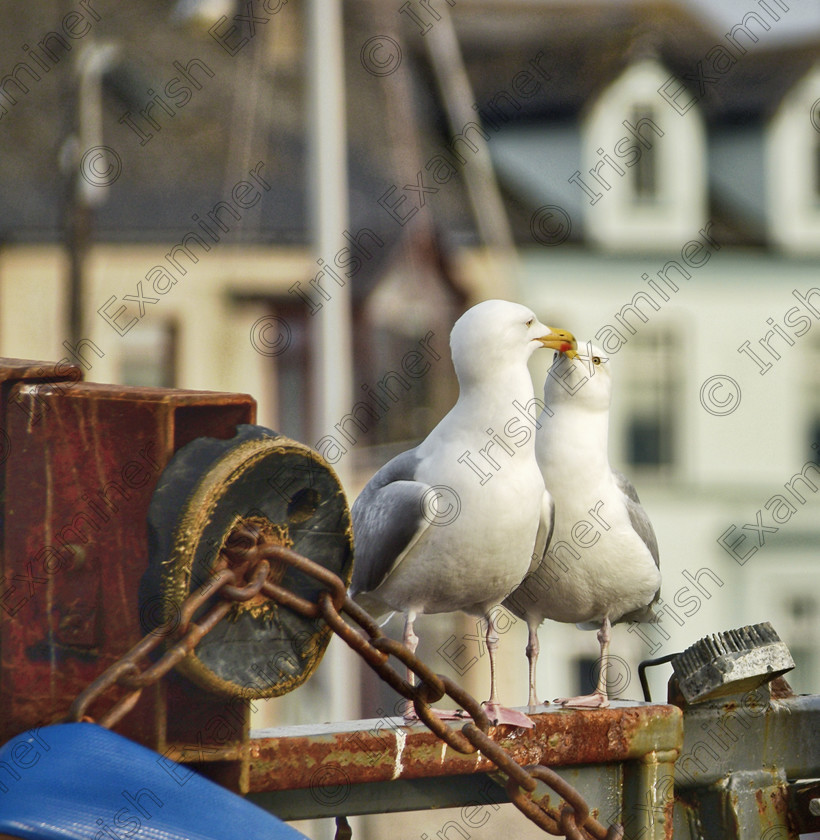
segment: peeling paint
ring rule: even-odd
[[[402,756],[405,747],[407,736],[406,731],[401,728],[397,728],[394,730],[396,741],[396,756],[394,765],[394,769],[392,777],[393,780],[399,778],[403,769],[402,760]]]

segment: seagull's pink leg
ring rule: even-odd
[[[538,705],[535,683],[536,679],[536,665],[539,653],[539,644],[537,632],[538,628],[536,624],[532,623],[528,623],[528,644],[526,648],[526,653],[529,663],[529,693],[528,704],[532,712],[534,706]]]
[[[414,630],[414,623],[416,618],[416,614],[413,610],[407,612],[402,642],[409,650],[414,655],[418,645],[419,639]],[[405,718],[417,717],[412,700],[406,700],[405,705]],[[415,685],[415,676],[412,670],[408,666],[407,671],[407,680],[411,685]]]
[[[415,612],[408,611],[406,618],[402,643],[415,655],[419,640],[414,631]],[[461,720],[470,716],[459,710],[454,711],[431,709],[432,713],[437,717],[444,720]],[[412,700],[405,700],[404,720],[419,720]],[[411,685],[415,685],[415,674],[408,666],[407,671],[407,680]]]
[[[501,706],[498,701],[496,671],[496,656],[498,645],[498,638],[493,624],[491,612],[487,614],[486,620],[487,626],[486,641],[490,664],[491,691],[489,700],[482,704],[491,720],[498,724],[504,724],[526,728],[534,728],[534,723],[523,713]]]
[[[599,675],[597,689],[593,694],[571,698],[559,699],[555,701],[565,707],[582,708],[605,708],[609,706],[607,691],[608,654],[611,635],[611,624],[609,618],[605,616],[600,630],[597,635],[600,646],[601,655]]]

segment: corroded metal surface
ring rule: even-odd
[[[790,785],[787,791],[788,809],[792,817],[795,828],[801,832],[815,832],[820,831],[820,781],[815,779],[810,781],[797,781]]]
[[[382,814],[397,811],[405,812],[451,809],[450,814],[460,815],[459,825],[470,830],[478,825],[468,817],[479,806],[486,816],[478,822],[484,822],[490,814],[503,813],[499,808],[506,803],[511,814],[511,807],[503,778],[498,774],[477,773],[443,778],[438,777],[349,785],[341,777],[337,785],[287,791],[271,791],[247,794],[249,800],[286,820],[327,818],[342,815]],[[556,770],[560,776],[575,787],[587,801],[596,805],[592,812],[601,823],[608,824],[628,819],[627,837],[654,840],[650,835],[639,833],[646,824],[645,811],[624,799],[622,787],[622,764],[580,765]],[[544,785],[544,795],[540,802],[546,807],[560,806],[559,798]],[[454,828],[451,833],[443,832],[450,839],[462,836]],[[644,822],[636,829],[631,813]],[[442,813],[442,824],[450,818]]]
[[[676,805],[676,838],[711,840],[795,840],[800,832],[814,828],[809,809],[813,782],[820,773],[820,696],[794,696],[784,679],[780,678],[766,686],[720,701],[684,705],[684,745],[675,767]],[[804,783],[789,783],[795,779],[806,779]]]
[[[250,754],[250,791],[300,789],[321,783],[324,767],[335,769],[326,773],[328,785],[336,784],[341,775],[351,784],[398,779],[409,779],[494,771],[495,765],[479,752],[464,756],[447,746],[421,724],[405,724],[401,717],[357,722],[352,726],[344,724],[252,731]],[[640,759],[653,752],[678,750],[683,738],[681,711],[674,707],[613,701],[611,708],[599,710],[553,710],[541,706],[531,717],[536,726],[531,730],[496,727],[490,733],[519,764],[562,766]],[[447,724],[457,730],[460,722]]]
[[[739,768],[774,767],[782,768],[788,779],[820,777],[820,696],[800,695],[773,699],[767,686],[722,703],[717,702],[693,705],[685,708],[685,735],[683,749],[676,765],[676,784],[678,788],[703,787],[716,783]]]
[[[3,581],[0,599],[0,702],[4,711],[0,731],[4,740],[22,731],[63,717],[77,694],[141,638],[138,586],[147,565],[146,511],[158,477],[175,450],[199,435],[231,437],[237,424],[254,420],[255,402],[245,395],[83,383],[79,371],[68,365],[0,360],[4,441],[8,441],[3,468]],[[186,740],[196,735],[194,710],[168,725],[157,712],[154,693],[144,696],[119,731],[162,752],[166,729],[183,729]],[[169,686],[161,703],[192,706],[190,695]],[[206,711],[211,700],[201,693],[196,704]]]

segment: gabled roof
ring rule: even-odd
[[[229,233],[232,241],[299,243],[308,242],[307,169],[303,12],[302,4],[288,3],[233,55],[205,30],[183,29],[173,21],[168,0],[84,0],[96,14],[86,35],[71,39],[60,29],[67,7],[56,0],[38,1],[36,16],[24,4],[0,0],[0,88],[18,95],[0,122],[0,241],[55,241],[60,238],[66,185],[58,163],[68,123],[73,119],[73,59],[93,41],[116,44],[127,69],[107,74],[100,143],[116,150],[123,170],[94,214],[96,240],[172,243],[194,227],[193,215],[203,216],[261,161],[269,188],[256,206],[246,210]],[[454,5],[452,13],[477,106],[482,112],[534,59],[551,77],[531,95],[518,97],[518,109],[497,101],[507,116],[493,151],[507,158],[505,193],[520,241],[529,241],[528,167],[536,164],[526,126],[539,126],[565,169],[577,155],[577,124],[586,106],[637,57],[652,53],[677,76],[693,75],[699,61],[725,38],[673,3],[555,3],[475,0]],[[373,277],[398,242],[411,239],[428,252],[433,240],[446,244],[477,239],[461,171],[430,200],[430,224],[399,226],[377,203],[387,189],[414,182],[419,167],[446,146],[451,136],[418,28],[408,16],[363,0],[345,4],[351,230],[372,226],[387,243],[368,268]],[[819,53],[811,46],[767,50],[762,46],[742,57],[698,102],[710,127],[724,133],[763,122]],[[404,63],[399,74],[383,77],[364,72],[359,49],[378,28],[401,43]],[[37,46],[54,30],[71,49],[49,62]],[[4,76],[14,73],[29,87],[25,94]],[[49,67],[38,71],[33,52]],[[26,64],[41,76],[36,80],[26,73]],[[153,100],[149,118],[138,115]]]
[[[599,95],[635,61],[651,57],[668,70],[675,91],[679,83],[686,86],[678,102],[694,100],[706,123],[710,213],[724,242],[747,245],[766,242],[763,131],[785,95],[811,68],[820,55],[820,42],[767,48],[765,30],[749,21],[760,42],[753,44],[738,30],[734,35],[746,54],[732,45],[726,33],[710,29],[686,10],[672,3],[537,4],[514,1],[497,7],[498,14],[486,14],[487,3],[468,3],[453,11],[478,105],[503,124],[490,145],[506,187],[522,206],[516,233],[519,242],[533,243],[526,222],[535,208],[554,202],[566,210],[573,220],[572,240],[583,240],[583,195],[567,184],[568,176],[581,166],[581,122]],[[505,94],[515,94],[512,81],[520,71],[533,72],[533,58],[549,75],[530,96],[516,96],[514,105]],[[656,106],[668,109],[672,118],[684,119],[658,93]],[[758,9],[773,33],[778,24]]]
[[[737,32],[738,43],[750,47],[744,55],[733,49],[723,32],[711,29],[683,7],[667,2],[566,4],[511,2],[497,5],[497,14],[486,12],[488,3],[472,3],[454,8],[454,15],[478,103],[490,100],[519,71],[528,67],[528,59],[540,51],[551,79],[512,116],[517,121],[563,118],[577,115],[634,60],[653,55],[691,90],[709,124],[768,118],[784,95],[811,67],[820,55],[820,42],[768,49],[765,30],[751,22],[750,27],[760,40],[756,45]],[[707,58],[714,47],[724,47],[736,56],[736,63],[722,74],[712,69],[717,53]],[[716,80],[700,87],[698,62],[704,75]],[[774,31],[778,24],[758,10],[763,21]]]

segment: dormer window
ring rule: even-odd
[[[817,255],[820,251],[820,109],[820,63],[791,89],[781,102],[766,130],[766,169],[769,200],[767,204],[769,233],[772,241],[788,252],[796,254]]]
[[[814,201],[815,205],[820,205],[820,130],[818,130],[814,138],[813,161],[813,177],[812,181],[813,185]]]
[[[640,148],[640,155],[632,168],[632,188],[636,201],[647,202],[655,201],[658,196],[658,156],[656,143],[651,143]],[[632,116],[632,124],[636,126],[657,125],[655,110],[649,106],[643,105],[633,109]]]
[[[696,105],[683,116],[666,106],[657,91],[669,77],[669,71],[655,58],[647,58],[631,65],[601,93],[590,109],[582,125],[582,144],[581,167],[567,181],[579,190],[590,240],[607,250],[618,251],[676,250],[706,223],[706,147],[703,120]]]

